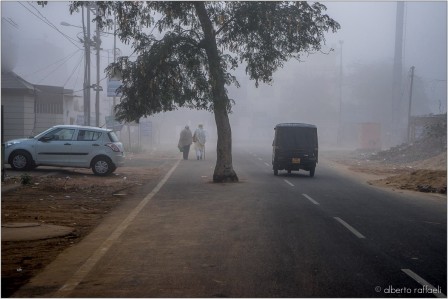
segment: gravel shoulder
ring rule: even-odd
[[[374,160],[365,155],[354,152],[344,151],[331,151],[323,154],[323,157],[335,165],[338,165],[347,171],[354,174],[371,185],[389,188],[395,190],[408,190],[418,192],[432,193],[441,194],[446,196],[447,180],[447,156],[446,152],[421,160],[409,162],[391,162],[383,160]]]

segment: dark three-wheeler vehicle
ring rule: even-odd
[[[316,166],[318,162],[318,147],[317,128],[315,125],[300,123],[282,123],[276,125],[273,143],[273,149],[272,162],[274,175],[278,175],[278,170],[287,170],[289,174],[292,171],[299,171],[300,168],[309,172],[310,177],[314,177]]]

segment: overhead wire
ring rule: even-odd
[[[17,23],[13,22],[15,21],[10,18],[8,18],[2,17],[1,20],[7,23],[11,26],[18,30],[19,29],[19,25],[18,27]]]
[[[40,72],[44,71],[48,68],[49,68],[54,65],[62,62],[66,62],[67,61],[77,53],[79,53],[80,50],[74,50],[76,51],[63,58],[44,67],[35,71],[32,73],[27,74],[24,76],[30,76]]]
[[[76,71],[80,66],[83,61],[84,55],[84,53],[82,53],[81,58],[80,58],[78,63],[75,67],[72,72],[69,76],[65,83],[63,84],[64,88],[65,88],[65,87]]]
[[[77,53],[80,51],[84,52],[84,48],[77,45],[78,41],[64,33],[56,26],[50,21],[30,2],[26,2],[29,7],[25,6],[22,2],[17,2],[30,13],[40,20],[40,21],[44,23],[55,30],[59,33],[77,48],[77,50],[71,54],[49,65],[30,74],[31,75],[44,71],[49,68],[59,63],[61,64],[46,76],[41,79],[38,83],[39,83],[46,79]],[[82,60],[82,56],[81,58],[66,81],[64,87],[67,83],[73,76],[73,75],[79,67]],[[34,11],[29,8],[30,6]]]
[[[36,71],[30,75],[37,73],[46,69],[58,63],[68,61],[72,57],[80,50],[84,51],[84,49],[80,47],[75,43],[79,41],[72,38],[64,33],[56,26],[50,21],[30,2],[26,2],[35,12],[26,6],[21,2],[17,2],[30,13],[32,14],[41,21],[58,32],[78,49],[78,50],[66,57],[41,69]],[[75,67],[64,84],[64,87],[73,76],[76,71],[80,66],[82,62],[83,58],[82,56],[78,63]],[[63,65],[62,63],[46,76],[41,79],[38,84],[47,78]],[[101,82],[108,78],[107,75],[99,81]],[[86,88],[81,89],[73,92],[79,92],[84,90]],[[106,58],[104,55],[102,58]],[[3,21],[8,21],[7,19]]]
[[[81,72],[77,72],[77,75],[74,83],[73,84],[73,90],[76,85],[77,85],[80,73]],[[84,56],[83,54],[81,61],[81,63],[84,58]]]
[[[65,65],[65,61],[66,62],[78,52],[79,50],[76,51],[72,54],[65,58],[64,61],[58,61],[61,62],[54,70],[49,73],[48,74],[48,75],[44,77],[39,81],[37,82],[39,83],[46,79],[47,78],[60,68]],[[55,64],[54,62],[53,65]]]
[[[77,41],[72,38],[61,31],[52,23],[44,16],[43,16],[41,12],[40,12],[29,2],[27,2],[29,6],[33,7],[32,8],[38,12],[38,14],[37,14],[24,5],[22,2],[18,2],[18,3],[41,21],[58,32],[64,37],[71,43],[76,47],[81,50],[83,48],[80,48],[75,42]]]

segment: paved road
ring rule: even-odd
[[[312,179],[305,171],[289,175],[281,172],[277,178],[273,176],[270,164],[270,153],[235,149],[234,154],[234,165],[241,182],[236,184],[210,184],[215,160],[210,150],[206,161],[187,160],[172,160],[173,166],[163,179],[148,186],[148,194],[128,201],[103,222],[95,231],[79,244],[61,254],[55,262],[13,296],[20,297],[322,297],[421,297],[446,296],[446,199],[425,195],[414,196],[381,190],[344,175],[321,160]]]

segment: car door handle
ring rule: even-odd
[[[71,145],[71,143],[66,143],[63,145]]]
[[[98,144],[92,144],[92,146],[101,146]]]

